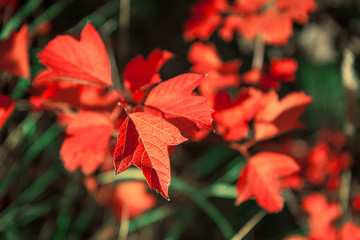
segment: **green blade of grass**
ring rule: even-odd
[[[209,201],[207,200],[207,196],[202,193],[196,189],[185,183],[175,177],[172,177],[172,187],[177,190],[185,194],[201,209],[213,220],[220,230],[226,239],[230,239],[235,233],[235,232],[232,226],[222,213]]]
[[[201,192],[197,189],[190,186],[186,184],[177,178],[173,176],[171,186],[175,189],[185,194],[201,209],[216,223],[223,234],[227,238],[232,237],[235,233],[232,226],[220,211],[210,202],[207,199],[208,196]],[[141,180],[145,180],[145,179],[140,170],[136,168],[132,168],[131,170],[129,169],[123,173],[122,173],[117,176],[116,177],[112,171],[106,173],[100,174],[98,177],[99,182],[103,184],[112,182],[120,180],[127,180],[132,179]],[[227,193],[223,195],[227,198],[233,198],[233,193]],[[231,191],[231,187],[228,187],[227,191]],[[217,196],[221,196],[218,189]],[[124,174],[129,171],[126,175]]]
[[[62,131],[61,127],[55,123],[48,128],[35,142],[35,143],[28,148],[26,152],[22,155],[21,160],[20,166],[14,165],[9,171],[4,179],[0,183],[0,195],[7,191],[7,190],[16,179],[20,176],[21,172],[25,170],[27,167],[45,147],[55,139]]]
[[[99,183],[103,184],[107,184],[115,181],[126,180],[145,180],[145,179],[141,171],[137,168],[132,167],[117,175],[116,176],[114,171],[110,171],[103,173],[102,173],[97,176]]]
[[[57,197],[44,201],[38,204],[29,206],[17,219],[17,223],[21,226],[26,226],[30,224],[32,222],[43,216],[43,215],[52,211],[56,205],[57,203]]]
[[[187,210],[185,211],[180,213],[177,217],[178,222],[177,223],[173,228],[169,230],[164,239],[167,240],[176,240],[180,238],[182,234],[186,229],[187,227],[191,222],[194,218],[196,214],[191,210]]]
[[[33,183],[18,197],[16,201],[10,204],[0,215],[0,232],[2,232],[8,227],[15,222],[17,217],[22,210],[30,203],[40,195],[48,187],[59,177],[62,172],[62,170],[59,165],[55,165],[50,168]]]
[[[41,152],[43,151],[45,147],[55,139],[63,130],[63,128],[56,123],[53,123],[35,142],[25,153],[22,157],[22,164],[30,162]]]
[[[225,145],[219,144],[221,145],[217,145],[209,147],[208,151],[199,158],[194,165],[194,168],[197,173],[198,176],[204,176],[211,173],[224,159],[233,154],[234,154],[234,150],[231,149]]]
[[[119,7],[115,6],[113,1],[108,1],[108,2],[93,12],[82,19],[73,27],[75,30],[79,30],[83,28],[87,22],[91,22],[91,23],[95,28],[99,28],[110,18],[117,15]]]
[[[204,192],[208,195],[215,197],[231,199],[236,199],[237,195],[236,191],[236,187],[235,185],[231,185],[224,183],[217,183],[207,188],[205,188]]]
[[[0,33],[0,39],[3,39],[8,37],[11,32],[17,29],[22,25],[25,18],[31,15],[35,12],[42,2],[42,0],[30,0],[25,3],[23,7],[19,9],[16,13],[9,21]]]
[[[72,0],[59,0],[54,3],[48,8],[29,25],[30,30],[31,29],[34,29],[38,27],[41,24],[47,21],[51,21],[52,20],[57,16],[68,6],[72,3]]]
[[[176,212],[173,209],[168,206],[163,206],[149,211],[143,214],[139,217],[135,218],[130,221],[129,229],[129,233],[138,229],[149,225],[168,217]]]
[[[228,163],[225,167],[225,171],[222,175],[221,173],[221,177],[217,179],[217,182],[229,182],[229,183],[233,182],[237,180],[240,172],[246,163],[246,161],[244,157],[240,155],[236,157]]]
[[[25,92],[30,86],[30,84],[28,80],[24,78],[20,78],[16,86],[11,93],[11,97],[14,99],[19,99],[24,96]]]
[[[60,201],[60,205],[59,212],[56,222],[56,227],[54,231],[53,238],[51,239],[57,240],[66,239],[70,236],[68,236],[68,232],[70,227],[72,211],[72,203],[77,194],[79,190],[80,185],[79,183],[80,179],[80,175],[74,175],[69,181],[66,185],[66,188],[64,193]]]
[[[89,211],[89,209],[91,209],[95,208],[93,199],[90,198],[92,197],[87,197],[84,204],[83,203],[81,211],[80,213],[76,219],[73,226],[74,226],[75,231],[80,232],[82,232],[86,230],[90,224],[96,212],[94,211]]]

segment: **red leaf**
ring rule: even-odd
[[[96,112],[92,112],[80,112],[70,123],[66,131],[67,136],[62,145],[60,152],[60,156],[66,169],[70,171],[74,171],[81,166],[82,173],[89,174],[95,171],[103,161],[107,150],[109,141],[111,137],[113,128],[112,122],[105,116]]]
[[[248,134],[248,123],[255,115],[261,107],[261,102],[262,94],[260,91],[253,88],[247,88],[242,90],[237,98],[234,102],[224,103],[225,98],[230,99],[230,95],[226,92],[220,93],[217,98],[216,111],[213,115],[215,123],[217,124],[217,133],[223,136],[225,140],[230,141],[236,140],[240,140]],[[223,101],[223,106],[219,107],[219,101]]]
[[[228,87],[236,87],[240,84],[240,79],[238,75],[233,73],[225,74],[221,74],[216,71],[208,71],[207,77],[204,80],[199,86],[199,91],[202,96],[204,96],[211,107],[214,107],[216,98],[218,92]]]
[[[105,47],[99,35],[93,26],[89,22],[81,32],[81,37],[79,41],[68,35],[58,36],[47,45],[42,52],[38,53],[41,62],[51,71],[36,80],[39,82],[58,78],[75,80],[98,84],[111,86],[112,85],[110,65]]]
[[[278,78],[289,81],[290,82],[294,79],[295,75],[296,72],[298,68],[298,64],[297,63],[294,59],[288,58],[285,58],[281,59],[277,59],[271,60],[271,66],[270,64],[271,71],[270,71],[272,75],[274,75]]]
[[[202,1],[193,5],[191,9],[192,17],[185,22],[184,27],[184,38],[188,41],[192,40],[195,38],[199,38],[202,40],[207,40],[210,36],[221,23],[222,18],[220,13],[228,9],[228,4],[226,0],[202,0]]]
[[[161,116],[177,127],[181,130],[185,130],[189,128],[194,128],[197,130],[206,127],[213,129],[212,124],[212,119],[211,115],[214,111],[206,102],[206,98],[192,94],[192,91],[199,85],[203,78],[203,76],[198,74],[183,74],[161,83],[151,90],[145,102],[145,111]]]
[[[0,95],[0,130],[8,118],[11,114],[15,106],[15,102],[7,96],[5,95]]]
[[[275,136],[289,131],[298,128],[302,128],[303,124],[297,121],[298,119],[307,106],[309,105],[312,99],[311,97],[301,92],[298,93],[296,92],[291,93],[286,96],[280,101],[278,100],[278,96],[275,91],[271,91],[263,96],[263,107],[258,113],[255,118],[255,137],[257,140],[261,140]]]
[[[288,236],[283,239],[284,240],[313,240],[309,238],[301,235],[290,235],[292,236]]]
[[[140,215],[144,212],[152,208],[155,204],[155,200],[154,196],[146,192],[146,183],[141,181],[126,181],[128,182],[123,182],[117,185],[112,197],[110,204],[119,220],[121,220],[122,215],[124,211],[128,211],[129,218],[132,218]]]
[[[191,47],[188,55],[189,61],[193,63],[192,71],[197,73],[201,73],[205,74],[210,71],[215,70],[222,73],[236,73],[242,63],[238,60],[234,60],[229,62],[224,63],[220,57],[214,45],[211,44],[207,45],[199,42],[195,42]]]
[[[345,240],[360,240],[360,227],[355,224],[356,223],[350,222],[346,222],[348,223],[344,224],[340,230],[340,238],[338,239]]]
[[[168,151],[168,146],[178,145],[186,140],[177,128],[162,118],[149,113],[141,112],[129,114],[121,126],[116,147],[115,148],[114,163],[116,174],[121,172],[133,165],[141,169],[150,187],[155,189],[168,199],[168,188],[171,182],[170,171],[170,161]]]
[[[232,40],[234,31],[238,31],[246,40],[253,40],[259,34],[265,42],[271,44],[281,45],[286,43],[292,34],[292,21],[290,17],[286,14],[270,9],[261,14],[254,14],[246,16],[231,15],[226,18],[224,22],[223,26],[219,33],[222,38],[227,41]]]
[[[51,108],[56,108],[60,109],[65,108],[76,108],[89,109],[115,107],[121,96],[115,91],[107,91],[105,87],[97,85],[87,85],[66,81],[47,81],[38,83],[35,78],[34,90],[30,100],[36,110]],[[42,75],[50,72],[46,69],[37,76],[41,78]]]
[[[125,78],[124,83],[125,87],[129,89],[133,95],[134,101],[140,102],[144,95],[146,90],[154,84],[155,84],[161,81],[159,74],[157,73],[163,64],[168,60],[173,57],[173,54],[167,51],[162,51],[157,49],[150,53],[146,60],[142,55],[138,55],[127,64],[124,71],[124,76]],[[138,70],[141,69],[141,71]]]
[[[306,197],[303,201],[302,207],[307,214],[308,212],[309,218],[309,222],[311,230],[310,229],[309,235],[311,239],[336,239],[336,231],[333,222],[341,216],[341,211],[340,207],[338,203],[328,203],[326,199],[323,195],[319,194],[311,194]]]
[[[247,164],[241,173],[237,185],[237,191],[238,193],[236,203],[237,205],[247,200],[251,197],[255,197],[255,199],[258,204],[269,212],[278,212],[283,208],[284,201],[280,194],[281,186],[280,182],[278,178],[290,175],[300,170],[300,168],[296,162],[292,158],[287,155],[269,152],[263,152],[255,155],[250,158]]]
[[[28,40],[27,29],[29,28],[25,24],[18,33],[12,33],[10,37],[6,40],[0,42],[0,54],[2,58],[0,62],[0,68],[1,70],[20,77],[28,78],[30,74],[29,58],[28,53]]]
[[[18,1],[16,0],[1,0],[0,3],[0,8],[4,8],[8,7],[14,9],[18,6]]]
[[[308,14],[316,9],[317,7],[315,0],[294,0],[290,1],[286,0],[277,0],[276,4],[276,8],[280,10],[286,11],[287,15],[288,15],[294,20],[300,23],[300,24],[304,24],[307,23],[308,19]]]
[[[360,210],[360,195],[357,195],[352,201],[351,205],[354,211],[359,212]]]

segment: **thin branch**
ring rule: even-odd
[[[243,155],[246,159],[249,159],[251,156],[246,147],[245,147],[241,144],[235,142],[231,142],[227,145],[231,148],[240,152],[242,156]]]
[[[129,41],[129,36],[130,16],[130,0],[120,0],[119,19],[119,44],[118,53],[119,67],[121,71],[125,65],[126,62],[128,57]]]
[[[254,146],[257,142],[256,140],[252,139],[249,140],[243,144],[244,148],[248,149],[247,150]]]
[[[349,204],[351,177],[351,171],[348,169],[341,174],[341,180],[339,192],[339,200],[343,215],[342,221],[345,222],[351,217],[349,209]]]
[[[264,210],[260,210],[237,232],[231,240],[240,240],[244,238],[262,219],[262,218],[266,216],[267,212]]]
[[[255,38],[254,53],[252,64],[252,68],[255,69],[261,69],[263,64],[264,55],[265,49],[265,44],[261,36],[262,35],[257,35],[256,40]]]
[[[128,235],[129,227],[129,208],[128,206],[124,204],[122,208],[121,223],[120,222],[119,236],[118,240],[126,240]]]

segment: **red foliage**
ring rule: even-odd
[[[185,131],[189,129],[194,129],[198,131],[202,128],[207,127],[213,129],[211,115],[214,111],[206,102],[205,98],[192,93],[195,88],[200,84],[203,79],[203,76],[198,74],[183,74],[161,83],[151,90],[145,102],[145,111],[162,117],[174,125],[182,131]]]
[[[110,206],[113,210],[119,220],[121,220],[123,214],[127,214],[129,218],[133,218],[140,215],[144,212],[154,207],[156,202],[154,196],[146,192],[146,183],[139,181],[126,181],[117,185],[114,191],[110,200]]]
[[[297,93],[291,93],[286,96],[280,101],[278,100],[278,96],[275,91],[271,91],[264,95],[263,100],[263,107],[258,113],[255,118],[255,122],[254,126],[255,130],[255,139],[260,140],[270,138],[297,128],[303,128],[303,124],[297,121],[298,119],[307,106],[311,103],[312,98],[301,92]]]
[[[5,95],[0,95],[0,131],[1,129],[13,111],[15,107],[15,103],[12,99]]]
[[[198,3],[193,5],[191,9],[192,17],[185,22],[184,29],[184,38],[187,40],[192,40],[196,38],[203,40],[207,40],[214,31],[220,24],[222,20],[221,13],[222,12],[228,9],[228,5],[227,0],[202,0]]]
[[[340,207],[338,203],[329,203],[323,195],[319,194],[311,194],[306,197],[303,202],[302,206],[304,210],[309,216],[309,220],[310,230],[309,235],[311,239],[336,239],[337,233],[333,222],[341,216],[341,211]]]
[[[203,74],[207,74],[207,76],[201,84],[200,83],[199,90],[201,95],[207,98],[209,104],[213,107],[216,95],[221,90],[231,86],[234,87],[238,86],[240,83],[240,78],[237,73],[241,64],[240,60],[235,60],[228,62],[223,62],[218,53],[214,45],[207,45],[199,42],[195,42],[189,50],[188,58],[193,64],[191,71]]]
[[[344,224],[340,230],[339,237],[342,240],[360,240],[360,227],[354,223],[352,222],[346,222],[348,223]]]
[[[2,56],[2,60],[0,62],[0,70],[21,77],[25,78],[29,78],[30,72],[29,60],[28,45],[27,25],[24,25],[18,33],[13,32],[7,40],[0,41],[0,55]]]
[[[168,188],[171,182],[170,171],[170,161],[167,148],[172,145],[177,145],[187,140],[181,134],[178,128],[177,128],[162,118],[146,112],[130,113],[122,124],[118,138],[118,141],[115,149],[114,160],[115,169],[117,174],[134,165],[142,170],[150,188],[154,188],[161,193],[164,197],[168,199]]]
[[[255,155],[250,158],[247,164],[240,174],[237,185],[238,196],[237,194],[236,204],[239,204],[247,200],[251,197],[255,197],[255,199],[258,204],[269,212],[280,212],[283,206],[284,201],[280,194],[281,186],[279,178],[290,175],[300,170],[300,168],[292,158],[286,155],[282,154],[267,152],[263,152]]]
[[[245,39],[252,40],[259,35],[266,43],[280,45],[286,43],[292,34],[292,22],[295,21],[302,24],[306,23],[308,13],[316,9],[316,5],[314,0],[300,1],[302,0],[293,1],[279,0],[275,1],[265,0],[259,0],[249,3],[249,1],[240,0],[235,3],[232,9],[235,13],[231,14],[225,18],[223,25],[219,33],[224,40],[231,40],[233,36],[234,31],[238,31]],[[259,10],[263,7],[265,10],[261,11]]]
[[[244,82],[248,84],[254,85],[258,85],[261,89],[267,90],[273,88],[277,90],[279,89],[282,82],[294,82],[295,74],[298,68],[297,63],[294,59],[285,58],[283,59],[275,59],[271,60],[268,72],[265,72],[265,67],[263,70],[255,69],[250,70],[244,74]]]
[[[340,180],[339,177],[341,172],[345,169],[349,167],[351,163],[351,158],[348,153],[344,152],[337,152],[332,149],[324,142],[319,142],[311,151],[308,157],[309,161],[309,165],[307,169],[307,175],[308,179],[315,185],[319,185],[326,182],[328,188],[332,189],[336,189],[339,185]]]
[[[74,107],[87,110],[96,109],[110,109],[114,108],[121,97],[116,91],[108,91],[104,86],[90,85],[84,85],[67,81],[47,81],[38,83],[35,79],[34,87],[34,91],[30,101],[35,108],[35,110],[49,109],[64,109]],[[42,73],[47,74],[48,70],[45,70],[37,76],[41,77]]]
[[[254,117],[260,109],[261,105],[262,93],[258,90],[251,88],[244,88],[239,94],[235,101],[231,102],[229,94],[226,92],[222,92],[217,96],[217,100],[215,104],[215,109],[216,111],[213,115],[216,126],[217,133],[223,136],[224,140],[228,141],[239,140],[246,136],[248,133],[248,124]]]
[[[68,35],[58,36],[47,45],[42,52],[38,54],[41,63],[42,63],[47,67],[47,71],[43,72],[36,78],[35,82],[39,83],[43,81],[60,79],[65,80],[79,81],[85,83],[89,83],[112,86],[111,74],[109,61],[105,47],[99,35],[93,26],[89,22],[82,31],[80,41]]]
[[[160,75],[157,73],[164,63],[168,60],[173,57],[172,53],[166,51],[162,51],[157,49],[151,52],[146,60],[144,58],[142,55],[138,55],[127,64],[124,73],[124,84],[126,88],[130,90],[132,94],[133,100],[137,102],[141,102],[146,92],[152,85],[161,82]]]
[[[67,136],[62,145],[60,152],[60,156],[66,169],[70,171],[74,171],[81,166],[82,173],[89,174],[95,171],[103,161],[107,150],[109,141],[113,130],[113,124],[108,118],[101,114],[96,112],[79,112],[69,124],[66,130]]]

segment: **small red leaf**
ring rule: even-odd
[[[42,81],[61,78],[64,79],[69,79],[111,86],[112,84],[110,66],[105,47],[99,35],[93,26],[89,22],[81,32],[81,37],[79,41],[68,35],[58,36],[47,45],[42,52],[38,53],[41,62],[51,71],[47,74],[36,81]]]
[[[301,92],[294,92],[289,94],[279,101],[277,93],[275,91],[271,91],[263,96],[263,107],[258,113],[255,118],[255,122],[254,126],[255,130],[255,137],[257,140],[261,140],[269,138],[289,131],[298,128],[302,128],[303,124],[297,121],[298,119],[307,106],[309,105],[312,99],[311,97]]]
[[[125,78],[124,83],[125,87],[129,89],[133,95],[134,101],[140,102],[144,95],[146,90],[154,84],[155,84],[161,81],[159,74],[157,73],[163,64],[168,60],[173,57],[172,53],[166,51],[162,51],[157,49],[150,53],[146,60],[142,55],[138,55],[127,64],[123,74]],[[141,71],[138,70],[141,69]]]
[[[248,134],[248,122],[253,119],[255,115],[261,107],[261,102],[262,94],[260,91],[253,88],[244,88],[239,94],[234,102],[225,102],[226,99],[230,99],[229,93],[225,92],[218,94],[215,108],[216,112],[213,114],[214,120],[217,126],[217,133],[223,136],[226,141],[240,140]]]
[[[204,97],[198,96],[192,93],[195,88],[199,85],[203,78],[203,76],[198,74],[183,74],[161,83],[151,90],[145,102],[145,111],[161,116],[177,127],[181,130],[185,130],[189,128],[194,128],[197,130],[206,127],[213,129],[212,124],[212,119],[211,115],[214,111],[207,103],[206,99]]]
[[[121,183],[117,185],[111,199],[110,205],[114,211],[120,221],[124,210],[125,211],[128,211],[129,217],[132,218],[140,215],[144,212],[152,208],[155,204],[155,200],[154,196],[146,192],[147,188],[145,182],[139,181],[127,181]]]
[[[198,38],[203,40],[207,40],[210,36],[220,24],[222,19],[221,12],[228,10],[228,4],[226,0],[202,0],[202,1],[193,5],[191,9],[192,17],[185,22],[184,27],[184,38],[188,41],[195,39],[193,38]]]
[[[302,207],[307,214],[308,212],[309,218],[309,222],[311,230],[310,229],[309,235],[311,239],[336,239],[336,230],[333,222],[341,216],[341,210],[339,204],[335,202],[329,203],[324,195],[318,194],[311,194],[306,197],[303,201]]]
[[[6,40],[0,42],[0,55],[2,59],[0,62],[0,68],[1,70],[20,77],[28,78],[30,74],[29,58],[28,53],[28,40],[27,29],[29,28],[25,24],[18,33],[12,33],[10,37]]]
[[[340,230],[340,238],[338,239],[345,240],[360,240],[360,227],[358,226],[353,222],[348,222],[342,226]]]
[[[223,62],[218,53],[214,45],[210,44],[208,45],[198,42],[196,42],[190,47],[188,57],[189,61],[193,63],[192,71],[197,73],[201,73],[205,74],[213,70],[223,73],[236,73],[240,67],[241,63],[239,60],[235,60],[227,62]]]
[[[7,96],[5,95],[0,95],[0,130],[12,112],[15,106],[15,102]]]
[[[81,166],[82,173],[89,174],[95,171],[104,160],[109,141],[110,140],[113,128],[112,122],[105,116],[96,112],[92,112],[80,112],[69,124],[66,132],[68,136],[63,143],[60,152],[60,156],[66,169],[70,171],[74,171]]]
[[[247,200],[251,197],[255,197],[255,199],[258,204],[269,212],[278,212],[283,208],[284,201],[280,194],[281,187],[280,180],[277,178],[290,175],[300,170],[300,168],[296,162],[292,158],[287,155],[269,152],[263,152],[255,155],[250,158],[247,164],[241,173],[237,185],[237,189],[238,193],[236,203],[239,204]]]
[[[168,188],[171,182],[170,171],[170,162],[168,150],[168,146],[178,145],[186,140],[177,128],[162,118],[149,113],[141,112],[129,114],[121,126],[116,147],[115,148],[114,163],[116,174],[124,171],[132,165],[134,165],[140,169],[141,169],[150,187],[155,189],[168,199]]]

